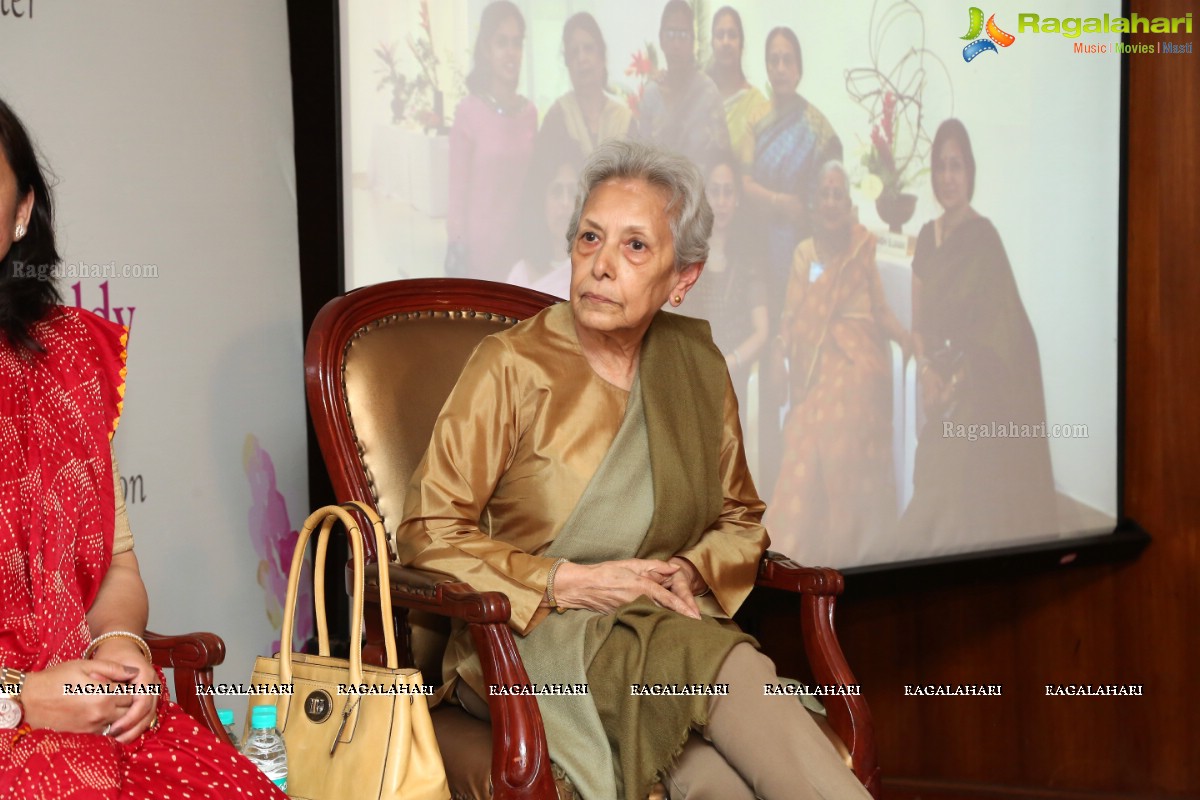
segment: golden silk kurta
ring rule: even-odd
[[[436,423],[428,451],[413,476],[397,536],[400,559],[408,565],[444,572],[482,591],[503,591],[513,607],[510,623],[518,633],[528,633],[549,611],[540,607],[553,558],[542,555],[560,531],[607,452],[623,420],[628,393],[602,379],[590,368],[579,346],[569,303],[554,306],[509,330],[486,338],[471,357]],[[745,461],[734,393],[726,377],[718,472],[724,496],[721,512],[695,544],[677,553],[693,563],[713,591],[699,600],[702,612],[714,616],[731,617],[751,590],[768,537],[760,521],[765,507],[757,495]],[[464,664],[472,654],[467,637],[458,634],[447,647],[445,678],[458,674],[479,691],[483,682],[475,666]],[[707,324],[674,317],[707,337]],[[656,497],[656,505],[672,500]]]

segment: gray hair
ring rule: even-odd
[[[835,159],[825,162],[820,168],[817,176],[818,184],[827,174],[836,173],[840,174],[848,189],[850,185],[849,175],[841,161]]]
[[[666,191],[669,197],[665,210],[673,240],[676,271],[690,264],[706,262],[709,251],[708,241],[713,228],[713,213],[706,196],[703,176],[698,168],[686,158],[646,143],[630,140],[609,140],[593,151],[580,176],[575,208],[566,236],[567,247],[570,252],[578,232],[581,214],[592,191],[605,182],[616,179],[640,180]]]
[[[816,209],[821,199],[821,192],[820,185],[828,174],[835,174],[839,175],[846,190],[847,199],[849,198],[851,183],[848,173],[841,161],[835,159],[824,163],[818,170],[816,181],[817,188],[812,194],[809,199],[808,205],[810,209]]]

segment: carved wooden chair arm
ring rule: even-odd
[[[801,594],[835,597],[841,594],[844,588],[844,580],[840,572],[832,568],[804,566],[777,552],[768,551],[760,563],[756,585]]]
[[[400,603],[407,609],[421,610],[478,624],[501,623],[507,625],[511,610],[508,598],[501,592],[478,592],[469,585],[437,572],[402,566],[393,562],[388,565],[390,587],[393,604]],[[378,591],[377,563],[369,563],[366,572],[366,588]]]
[[[388,567],[391,598],[395,615],[402,618],[411,610],[419,610],[466,621],[482,666],[486,685],[528,685],[530,681],[517,650],[512,631],[508,624],[511,608],[508,598],[501,592],[479,592],[466,583],[454,580],[443,574],[389,563]],[[528,695],[498,695],[486,697],[492,721],[492,763],[493,797],[497,800],[513,797],[556,797],[556,792],[543,722],[534,696]],[[378,604],[378,563],[369,563],[365,574],[365,593],[368,604]],[[407,625],[401,625],[399,632],[407,642]]]
[[[844,591],[844,577],[833,568],[802,566],[778,553],[768,552],[761,561],[756,585],[801,594],[801,627],[805,651],[817,685],[828,687],[844,687],[848,693],[822,696],[829,723],[850,751],[856,774],[873,796],[880,797],[880,773],[872,730],[870,710],[860,692],[859,685],[841,649],[834,626],[836,599]]]
[[[163,635],[146,631],[144,637],[151,650],[153,664],[163,669],[173,668],[174,701],[190,715],[215,734],[220,740],[229,743],[228,738],[220,721],[211,694],[198,694],[197,686],[212,688],[213,684],[213,668],[224,661],[226,653],[224,641],[214,633],[201,632],[178,635]]]

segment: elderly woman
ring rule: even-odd
[[[945,426],[985,424],[1044,426],[1046,418],[1038,345],[1002,242],[993,224],[971,206],[975,185],[975,160],[966,127],[952,118],[939,125],[931,150],[931,176],[934,195],[945,212],[920,230],[914,257],[914,334],[926,423],[919,436],[914,469],[914,494],[903,520],[903,535],[944,542],[949,539],[979,541],[1049,533],[1056,529],[1055,495],[1048,442],[1042,437],[980,439],[976,441],[945,436]]]
[[[723,6],[713,16],[711,33],[712,47],[712,59],[707,73],[715,83],[723,99],[731,146],[734,153],[744,153],[753,150],[753,121],[762,117],[768,107],[768,102],[765,96],[747,80],[742,65],[745,41],[744,29],[739,12],[730,6]]]
[[[714,622],[732,616],[750,591],[768,537],[759,520],[764,509],[746,469],[734,396],[721,354],[712,343],[705,323],[661,311],[663,304],[680,305],[703,270],[712,218],[700,172],[685,160],[639,143],[614,141],[598,147],[585,167],[568,238],[572,264],[571,299],[481,343],[443,408],[427,451],[412,480],[398,537],[401,560],[508,594],[519,649],[532,681],[589,684],[587,697],[538,697],[553,757],[585,799],[643,798],[655,779],[666,777],[672,797],[774,798],[867,796],[798,703],[775,703],[761,688],[776,679],[774,667],[742,633]],[[480,708],[485,687],[465,629],[458,629],[447,651],[446,674],[467,710]],[[635,695],[631,684],[730,684],[728,697]]]
[[[753,148],[742,152],[743,161],[751,166],[745,180],[747,196],[764,222],[772,316],[777,320],[791,267],[794,248],[811,233],[809,206],[816,189],[817,173],[821,165],[842,158],[842,145],[827,118],[797,91],[803,72],[801,47],[796,34],[788,27],[776,27],[768,35],[766,41],[766,66],[771,89],[771,103],[765,114],[754,122]]]
[[[252,764],[203,729],[168,698],[142,636],[147,618],[147,597],[136,558],[110,442],[118,422],[124,386],[125,330],[92,314],[61,306],[49,271],[60,262],[55,243],[51,197],[26,131],[8,106],[0,103],[0,566],[0,797],[24,799],[51,797],[125,798],[129,797],[284,798]],[[161,694],[64,694],[64,686],[75,684],[162,690]]]
[[[500,281],[518,256],[512,234],[520,208],[511,199],[520,195],[537,128],[537,111],[533,104],[518,92],[526,23],[519,9],[509,0],[497,0],[484,8],[474,51],[474,66],[467,78],[469,93],[458,105],[450,135],[446,273]]]
[[[821,168],[814,211],[815,235],[797,246],[779,334],[788,362],[791,406],[783,427],[783,462],[767,519],[772,529],[793,537],[776,545],[807,563],[852,564],[862,543],[893,530],[896,519],[896,492],[893,474],[891,408],[892,373],[888,342],[889,338],[908,348],[909,336],[887,305],[875,259],[876,239],[854,218],[846,172],[840,163],[832,162]]]
[[[628,106],[616,100],[604,91],[608,81],[606,44],[598,24],[593,16],[586,12],[579,12],[567,19],[563,29],[563,53],[573,90],[560,97],[546,113],[539,136],[539,142],[566,139],[573,141],[585,157],[603,141],[614,138],[623,138],[628,134],[632,120],[632,113]]]

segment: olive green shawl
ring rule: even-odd
[[[708,695],[633,696],[633,684],[707,684],[713,680],[729,650],[738,642],[754,640],[709,619],[699,622],[660,608],[642,598],[607,615],[578,609],[548,617],[517,644],[534,683],[589,684],[590,696],[539,696],[539,705],[547,731],[552,758],[584,799],[642,798],[683,746],[691,730],[707,724]],[[666,559],[695,543],[719,515],[724,500],[718,473],[722,416],[726,380],[724,363],[714,346],[686,329],[695,322],[660,313],[647,333],[625,419],[609,451],[566,524],[546,554],[586,564],[631,557]]]

